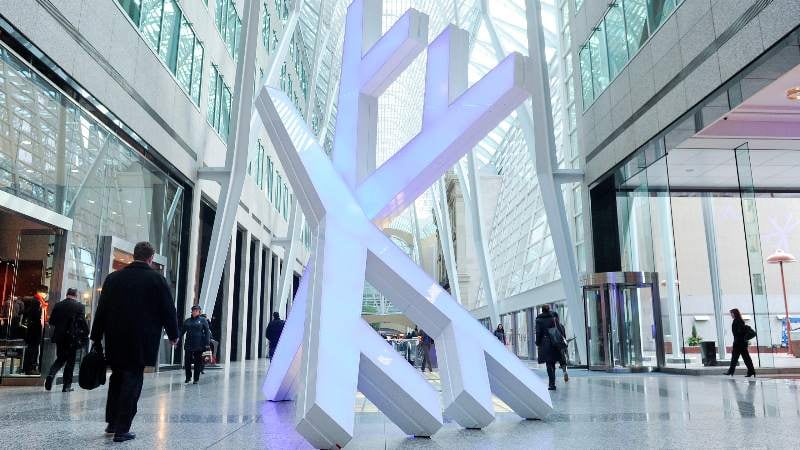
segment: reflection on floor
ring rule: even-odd
[[[484,430],[463,430],[450,421],[431,439],[415,439],[405,436],[360,395],[356,400],[355,438],[347,448],[367,449],[390,448],[426,449],[621,448],[645,448],[796,447],[797,425],[800,421],[800,383],[792,380],[730,378],[719,376],[698,377],[655,374],[608,375],[574,370],[567,385],[559,379],[559,389],[552,394],[556,411],[545,421],[523,421],[500,402],[496,402],[497,421]],[[294,430],[293,402],[273,403],[264,401],[260,389],[267,363],[262,362],[233,363],[228,371],[208,371],[198,385],[183,385],[183,372],[178,371],[147,375],[134,428],[138,439],[113,448],[139,448],[304,449],[309,447]],[[57,389],[48,393],[39,388],[0,388],[0,448],[93,448],[111,446],[110,439],[103,435],[105,388],[63,394]],[[438,384],[438,374],[426,375],[434,384]]]

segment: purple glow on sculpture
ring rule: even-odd
[[[481,428],[494,420],[492,392],[524,418],[542,418],[553,409],[545,384],[499,342],[374,224],[405,208],[527,97],[523,56],[516,54],[509,56],[466,92],[466,32],[450,26],[429,47],[423,130],[379,169],[374,168],[377,97],[419,52],[417,40],[427,34],[427,17],[410,10],[379,40],[380,23],[363,18],[380,19],[380,2],[355,0],[348,10],[333,163],[325,154],[288,98],[279,90],[264,88],[255,104],[313,233],[314,250],[291,311],[263,389],[270,400],[284,400],[297,391],[298,431],[317,448],[344,446],[352,437],[354,420],[353,397],[357,388],[405,433],[429,437],[442,426],[442,411],[434,389],[360,318],[363,289],[365,278],[437,341],[444,403],[447,414],[464,427]],[[377,42],[363,57],[366,45]]]

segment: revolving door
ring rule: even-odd
[[[663,333],[657,273],[633,272],[594,273],[583,278],[582,286],[586,325],[586,346],[588,358],[588,366],[590,370],[618,371],[642,371],[657,370],[664,366],[665,358]]]

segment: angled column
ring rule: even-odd
[[[223,270],[228,240],[235,227],[236,215],[246,173],[254,92],[255,61],[260,21],[259,7],[262,0],[246,0],[243,17],[247,20],[240,36],[239,62],[236,72],[233,105],[227,147],[225,167],[208,173],[208,178],[219,181],[221,186],[217,207],[200,296],[200,303],[205,311],[213,310],[214,302]]]
[[[235,230],[233,236],[229,237],[230,241],[229,249],[226,256],[227,265],[222,287],[223,291],[221,314],[219,318],[215,317],[214,320],[221,320],[221,335],[218,339],[220,340],[220,352],[219,361],[227,366],[231,359],[231,344],[234,337],[232,331],[232,325],[233,303],[236,299],[237,294],[234,290],[234,276],[237,262],[235,257],[236,247]]]

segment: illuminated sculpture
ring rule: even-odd
[[[360,318],[365,279],[436,340],[445,414],[466,428],[482,428],[494,420],[491,394],[495,394],[523,418],[543,418],[552,408],[546,385],[387,237],[378,226],[408,206],[530,95],[526,80],[526,59],[513,53],[467,90],[468,34],[450,25],[428,47],[422,131],[376,170],[375,166],[375,141],[378,97],[427,45],[427,16],[412,9],[402,16],[384,36],[380,36],[381,2],[368,0],[356,0],[348,7],[333,156],[328,158],[289,99],[281,91],[265,86],[255,104],[314,236],[314,248],[263,387],[269,400],[286,400],[297,394],[298,432],[319,449],[344,446],[352,438],[354,422],[353,399],[358,389],[408,435],[430,436],[443,425],[439,396],[425,379]]]

